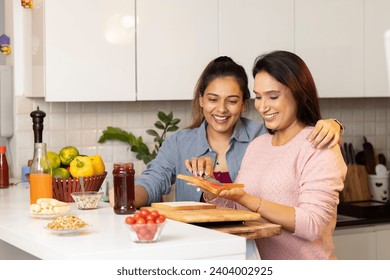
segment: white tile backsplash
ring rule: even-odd
[[[141,136],[152,150],[154,146],[153,137],[145,133],[147,129],[155,129],[154,124],[157,120],[157,111],[173,112],[175,117],[181,119],[179,127],[184,128],[191,124],[192,114],[191,101],[127,102],[96,102],[48,103],[41,99],[35,99],[19,97],[15,97],[15,131],[11,146],[16,147],[15,152],[13,166],[15,176],[19,176],[21,167],[33,156],[33,140],[32,122],[30,114],[38,106],[47,114],[44,120],[44,128],[43,141],[48,144],[48,149],[57,151],[64,146],[70,145],[78,147],[81,153],[88,154],[101,153],[110,177],[113,162],[122,161],[131,161],[135,162],[136,173],[140,173],[145,167],[142,161],[137,160],[134,153],[129,150],[127,144],[114,141],[101,144],[97,142],[103,130],[108,126],[120,127],[126,131],[130,131],[137,136]],[[344,142],[352,142],[355,146],[356,151],[362,150],[363,134],[373,145],[377,153],[384,153],[390,161],[390,98],[349,98],[345,99],[320,99],[322,118],[337,118],[347,126],[343,138]],[[259,115],[255,110],[252,103],[244,115],[257,121],[262,121]]]

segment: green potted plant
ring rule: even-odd
[[[113,127],[109,126],[106,130],[103,131],[101,136],[98,141],[99,143],[103,143],[107,141],[114,140],[124,142],[130,144],[130,150],[135,153],[138,160],[142,160],[146,164],[155,158],[158,152],[158,151],[166,137],[167,132],[173,132],[179,129],[177,125],[181,120],[173,117],[173,113],[166,114],[160,110],[157,114],[159,120],[155,122],[154,126],[158,129],[163,131],[159,134],[156,130],[152,129],[146,130],[146,133],[154,137],[155,144],[154,148],[151,152],[147,145],[143,141],[142,136],[136,137],[132,132],[127,132],[122,129],[117,127]]]

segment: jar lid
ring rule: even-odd
[[[113,164],[114,168],[117,167],[121,167],[126,168],[124,167],[130,168],[134,168],[134,164],[131,162],[122,162],[118,163],[115,163]]]

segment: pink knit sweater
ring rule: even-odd
[[[310,142],[306,140],[313,128],[307,127],[285,145],[276,147],[271,144],[272,135],[264,135],[257,138],[248,146],[236,182],[245,183],[245,190],[251,194],[273,202],[295,207],[295,219],[296,229],[294,233],[283,230],[280,236],[258,239],[256,241],[262,259],[336,259],[333,252],[334,246],[332,236],[336,222],[337,206],[339,202],[339,193],[343,188],[343,183],[347,170],[338,145],[331,149],[313,149]],[[236,204],[236,208],[244,208]]]

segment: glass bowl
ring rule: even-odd
[[[81,192],[75,192],[71,193],[71,195],[74,200],[76,204],[78,209],[83,210],[95,209],[97,208],[103,194],[103,192],[89,191],[83,193]]]
[[[133,242],[142,243],[150,243],[155,242],[159,240],[163,229],[167,221],[162,222],[164,223],[154,224],[126,224],[126,226],[128,226],[130,233],[130,237]]]

